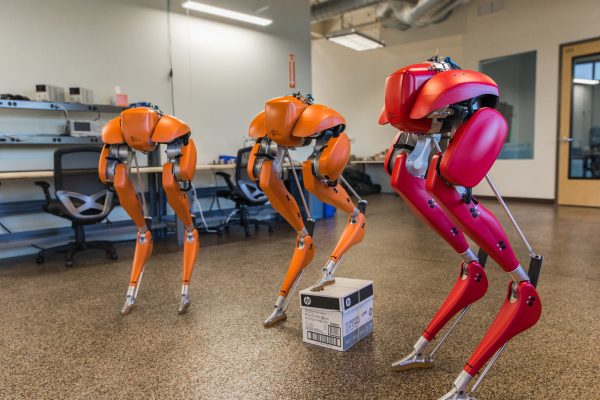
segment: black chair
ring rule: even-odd
[[[54,179],[55,199],[50,196],[50,185],[46,182],[35,182],[35,185],[40,186],[44,193],[46,203],[42,208],[47,213],[70,220],[75,234],[74,241],[63,245],[45,249],[39,252],[36,260],[39,265],[44,262],[46,254],[50,252],[65,252],[65,266],[69,267],[73,266],[73,258],[74,254],[91,248],[104,250],[109,258],[117,259],[116,249],[111,241],[86,241],[84,226],[98,223],[105,219],[114,207],[114,194],[101,183],[98,176],[98,163],[101,151],[100,147],[77,147],[57,150],[54,154]]]
[[[239,225],[243,226],[246,237],[250,237],[250,225],[254,225],[257,230],[260,225],[267,225],[269,233],[274,231],[270,222],[248,217],[248,207],[264,205],[268,200],[266,196],[255,183],[251,182],[247,174],[247,166],[252,147],[246,147],[239,150],[236,157],[235,180],[235,185],[232,181],[230,174],[223,172],[216,172],[216,175],[221,176],[226,182],[228,189],[217,191],[217,196],[235,202],[237,218],[235,220],[239,221]],[[228,229],[230,224],[234,221],[231,217],[217,229],[220,233],[223,228]]]

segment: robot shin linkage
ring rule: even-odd
[[[534,325],[541,316],[541,303],[535,287],[543,258],[534,252],[487,174],[498,155],[507,133],[507,125],[503,117],[492,107],[497,99],[497,88],[491,79],[478,72],[455,70],[435,62],[403,68],[390,76],[386,84],[386,103],[379,123],[390,123],[401,130],[389,151],[385,166],[391,177],[391,186],[458,254],[463,260],[456,283],[441,307],[425,329],[409,355],[393,364],[392,369],[427,368],[433,366],[433,356],[473,303],[485,295],[488,285],[484,269],[487,254],[511,276],[507,295],[499,313],[486,334],[454,383],[454,388],[441,399],[473,399],[468,390],[469,383],[484,365],[488,364],[473,387],[475,391],[510,339]],[[496,217],[472,196],[471,189],[484,179],[487,180],[529,251],[531,257],[529,274],[519,263],[504,231]],[[417,93],[415,100],[398,104],[398,87]],[[454,322],[429,354],[426,348],[453,317]],[[466,233],[480,248],[479,257],[471,250],[465,238]],[[462,85],[461,92],[453,90]],[[473,97],[464,98],[465,92]]]

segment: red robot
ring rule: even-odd
[[[392,365],[394,370],[432,367],[434,355],[448,335],[464,315],[470,305],[485,295],[488,285],[484,267],[488,255],[502,267],[511,277],[506,298],[495,320],[455,381],[452,390],[439,399],[469,400],[510,339],[533,326],[539,320],[542,308],[536,285],[543,258],[534,252],[487,174],[498,156],[507,135],[507,122],[495,108],[499,98],[498,86],[492,79],[482,73],[461,69],[448,58],[443,60],[436,56],[426,62],[401,68],[387,78],[385,90],[385,103],[379,119],[380,124],[390,124],[399,130],[385,160],[385,168],[391,177],[391,185],[413,210],[456,251],[462,260],[457,281],[439,310],[424,330],[410,354]],[[494,215],[472,195],[472,188],[481,182],[485,177],[529,251],[531,258],[528,272],[521,266],[501,225]],[[455,321],[433,350],[426,351],[429,345],[448,322],[458,314]],[[470,391],[467,385],[487,362],[488,365]],[[465,233],[480,247],[478,255],[468,246]]]

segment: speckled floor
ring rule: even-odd
[[[78,258],[73,269],[65,269],[58,255],[40,267],[31,258],[5,261],[0,266],[0,398],[4,399],[405,399],[434,399],[445,393],[499,309],[508,280],[491,261],[488,268],[491,287],[486,297],[475,305],[438,355],[435,369],[397,373],[389,371],[390,363],[406,353],[447,293],[458,272],[458,260],[451,250],[408,211],[399,198],[389,195],[371,196],[366,240],[348,254],[337,275],[375,281],[375,332],[345,354],[302,344],[299,307],[296,302],[290,307],[288,320],[281,326],[265,330],[260,323],[269,313],[293,247],[294,233],[282,224],[272,236],[263,230],[246,241],[237,229],[227,238],[202,236],[203,243],[192,286],[192,306],[186,316],[177,315],[181,255],[171,243],[159,243],[144,276],[137,310],[125,317],[118,315],[126,290],[133,247],[131,243],[119,246],[119,261],[109,261],[92,252]],[[477,394],[479,399],[600,399],[599,361],[600,357],[600,209],[558,208],[546,204],[516,203],[512,208],[537,250],[547,258],[539,286],[545,310],[538,326],[513,340]],[[300,287],[313,284],[345,221],[340,217],[319,223],[316,232],[317,254]],[[527,254],[519,247],[522,260]]]

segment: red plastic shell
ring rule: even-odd
[[[434,111],[445,107],[452,104],[483,95],[490,95],[499,96],[498,86],[491,78],[484,74],[479,72],[467,70],[449,70],[437,74],[427,81],[423,86],[418,94],[410,113],[410,118],[414,120],[418,120],[425,117]]]
[[[408,131],[416,133],[425,133],[429,131],[431,127],[431,120],[422,117],[416,118],[411,117],[410,115],[420,90],[426,82],[436,75],[436,71],[430,69],[431,64],[427,63],[422,63],[405,67],[393,73],[387,78],[385,88],[385,99],[384,108],[379,118],[379,124],[389,123],[400,130]]]
[[[431,195],[425,191],[425,179],[411,175],[406,168],[406,154],[403,153],[397,156],[391,176],[390,183],[393,189],[405,200],[415,213],[419,216],[452,247],[458,253],[463,253],[470,248],[464,236],[456,227],[446,215],[443,209],[436,205]]]
[[[510,282],[506,299],[499,313],[475,351],[463,369],[472,376],[475,376],[487,361],[507,342],[513,337],[535,325],[541,316],[542,306],[538,293],[534,286],[529,282],[522,282],[518,284],[515,291],[517,297],[516,301],[511,302],[511,288],[512,282]]]
[[[431,193],[453,221],[459,227],[481,248],[491,257],[507,272],[513,271],[519,264],[505,232],[496,217],[479,202],[478,204],[468,204],[464,202],[462,197],[455,187],[448,184],[437,172],[440,155],[436,154],[432,160],[427,175],[426,190]]]
[[[496,110],[489,108],[481,108],[467,122],[458,128],[443,156],[440,168],[441,175],[451,183],[471,188],[477,185],[486,175],[499,155],[506,138],[508,127],[504,117]]]
[[[469,305],[474,303],[483,297],[487,291],[488,287],[488,281],[483,267],[477,262],[471,262],[466,267],[466,273],[463,279],[463,269],[464,263],[461,264],[459,276],[454,286],[445,301],[423,333],[423,337],[430,341],[434,340],[439,331],[460,311]]]

